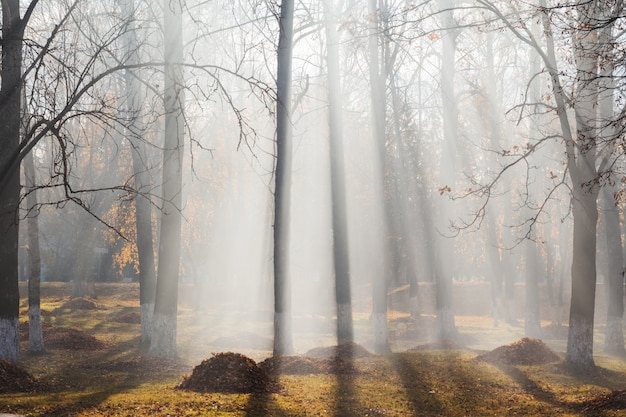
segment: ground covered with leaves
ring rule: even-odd
[[[373,354],[365,344],[321,345],[290,356],[274,357],[267,351],[221,351],[197,345],[198,334],[207,334],[209,339],[218,339],[209,328],[186,329],[198,322],[192,310],[182,309],[180,319],[180,357],[171,359],[149,358],[139,342],[138,305],[124,292],[108,287],[109,295],[97,297],[96,308],[80,309],[63,297],[44,299],[43,307],[54,314],[44,315],[44,335],[47,351],[37,355],[26,353],[28,332],[27,315],[21,317],[23,356],[18,365],[0,361],[0,413],[15,413],[31,417],[130,416],[390,416],[615,416],[626,415],[626,360],[596,353],[597,368],[584,374],[570,372],[563,362],[559,343],[519,337],[488,350],[471,348],[469,341],[479,337],[475,327],[484,322],[483,334],[490,332],[490,317],[471,319],[471,327],[458,327],[464,337],[456,341],[421,340],[414,331],[407,340],[413,347],[382,355]],[[403,317],[403,338],[412,323]],[[502,327],[502,333],[519,331],[514,327]]]

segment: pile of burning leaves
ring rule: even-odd
[[[47,385],[33,377],[27,372],[16,365],[4,360],[0,359],[0,393],[38,392],[47,391],[48,389]]]
[[[46,323],[42,323],[42,330],[44,339],[44,343],[47,348],[55,348],[71,350],[98,350],[106,348],[107,345],[93,336],[88,334],[83,331],[73,328],[59,327]],[[28,340],[29,327],[28,322],[23,322],[20,325],[21,340]]]
[[[581,411],[586,415],[591,415],[600,411],[609,409],[616,410],[626,409],[626,390],[622,389],[599,395],[595,398],[584,402],[581,406]]]
[[[560,356],[539,339],[533,338],[523,338],[508,345],[499,347],[489,352],[480,355],[476,357],[477,360],[494,364],[513,365],[533,365],[557,362],[561,361]]]
[[[201,392],[246,393],[270,393],[279,392],[282,388],[279,384],[272,380],[264,370],[259,367],[253,359],[241,354],[229,352],[215,354],[210,358],[203,361],[193,369],[192,374],[185,377],[181,384],[176,387],[180,389]]]

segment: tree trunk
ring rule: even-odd
[[[607,266],[608,270],[606,286],[607,292],[607,319],[605,339],[605,351],[620,354],[625,353],[623,325],[624,305],[624,259],[621,228],[620,223],[620,210],[616,204],[613,192],[618,190],[615,186],[605,185],[601,197],[608,259]],[[616,83],[614,76],[616,55],[613,50],[615,43],[613,31],[614,27],[614,21],[611,17],[622,10],[613,10],[609,7],[605,7],[600,11],[603,22],[612,22],[601,29],[599,43],[601,55],[599,90],[599,108],[601,125],[598,133],[602,142],[611,144],[603,156],[603,162],[611,160],[618,142],[614,107]],[[618,7],[617,2],[614,7]]]
[[[293,344],[291,330],[291,299],[289,268],[291,179],[292,152],[291,135],[291,103],[293,22],[294,4],[293,0],[282,0],[279,24],[280,30],[278,49],[277,75],[276,144],[276,166],[275,171],[274,212],[274,337],[273,356],[284,355],[293,353]]]
[[[604,188],[602,195],[602,199],[604,207],[605,234],[608,251],[608,275],[606,284],[607,304],[607,319],[605,339],[605,351],[612,353],[625,353],[624,342],[623,323],[624,307],[624,285],[623,258],[619,212],[610,189]]]
[[[443,125],[443,148],[440,172],[440,183],[439,187],[453,189],[456,183],[456,163],[458,128],[458,113],[454,88],[455,70],[456,35],[453,4],[453,0],[439,0],[438,4],[441,15],[443,30],[448,31],[442,36],[441,81],[441,90]],[[436,270],[437,285],[436,290],[437,314],[439,333],[439,339],[444,340],[455,339],[458,334],[455,326],[452,297],[453,281],[453,264],[454,250],[449,239],[440,235],[448,229],[448,218],[451,214],[450,202],[445,195],[440,201],[440,212],[439,233],[435,234],[438,248]]]
[[[369,63],[371,106],[371,116],[373,124],[372,135],[379,162],[378,172],[379,188],[379,198],[383,208],[382,219],[382,249],[380,255],[382,259],[382,270],[380,275],[374,276],[372,288],[374,337],[374,350],[379,353],[384,353],[390,350],[388,342],[388,302],[387,297],[390,278],[390,271],[394,270],[394,262],[398,257],[397,245],[391,242],[394,234],[391,225],[391,207],[393,196],[388,200],[385,196],[386,140],[386,111],[385,76],[380,62],[379,41],[381,28],[379,23],[383,12],[383,6],[379,4],[377,0],[368,0],[369,26],[368,44],[369,48]]]
[[[39,233],[38,220],[36,207],[38,203],[36,191],[35,170],[33,158],[30,152],[23,160],[24,170],[28,194],[26,198],[27,210],[35,209],[35,213],[29,213],[27,219],[28,255],[28,300],[29,328],[28,351],[32,353],[38,353],[45,351],[41,320],[40,297],[41,261],[40,254]]]
[[[525,336],[533,338],[541,338],[541,333],[539,299],[538,279],[539,269],[537,266],[538,260],[538,255],[535,241],[526,241],[526,271],[525,294],[525,318],[524,322]]]
[[[584,369],[594,366],[593,353],[594,312],[595,304],[596,278],[595,262],[596,258],[596,226],[597,218],[596,195],[590,192],[576,192],[572,201],[574,220],[573,249],[572,276],[572,289],[567,347],[566,362],[577,368]]]
[[[149,343],[152,331],[152,318],[154,311],[156,284],[156,280],[153,237],[152,232],[152,205],[148,196],[144,195],[151,184],[147,170],[149,169],[146,147],[142,136],[143,132],[143,125],[141,121],[141,84],[139,76],[135,70],[130,69],[125,71],[126,95],[126,108],[128,121],[127,138],[131,144],[136,194],[135,203],[135,220],[140,281],[141,344]],[[132,66],[139,63],[138,52],[139,46],[137,38],[134,13],[135,9],[134,0],[120,0],[122,12],[127,25],[125,45],[128,58],[128,65]]]
[[[352,303],[351,294],[350,269],[345,180],[343,128],[341,88],[339,58],[339,43],[337,31],[337,12],[327,0],[324,4],[327,41],[327,55],[329,94],[329,122],[331,185],[332,213],[333,241],[333,257],[335,276],[335,291],[337,315],[337,343],[341,344],[353,341]]]
[[[597,30],[588,30],[595,27],[595,18],[597,14],[597,4],[582,0],[578,5],[579,27],[574,45],[574,54],[577,71],[576,82],[578,100],[575,105],[576,127],[576,148],[572,143],[568,143],[568,165],[572,186],[572,207],[574,223],[573,242],[572,287],[566,362],[577,369],[585,369],[595,366],[593,358],[593,342],[596,278],[596,239],[598,214],[597,199],[599,190],[597,184],[598,174],[596,170],[598,84],[597,69],[598,57]]]
[[[20,175],[19,168],[9,172],[0,189],[0,228],[2,235],[0,242],[0,358],[16,363],[19,359],[19,323],[18,250],[18,212],[20,196]],[[13,163],[11,159],[18,147],[20,138],[22,57],[23,29],[20,17],[19,0],[7,0],[2,2],[2,56],[0,80],[0,165],[3,169]]]
[[[161,212],[161,224],[159,244],[157,283],[152,335],[149,355],[155,357],[176,357],[176,341],[178,288],[181,242],[182,176],[184,135],[182,53],[182,14],[180,2],[176,0],[164,0],[164,25],[165,87],[165,138],[163,152],[163,179],[162,183],[163,205]]]

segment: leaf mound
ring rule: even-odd
[[[43,329],[44,340],[46,347],[53,348],[57,348],[71,350],[98,350],[106,348],[106,344],[95,337],[75,328],[70,328],[51,326],[44,326]]]
[[[0,359],[0,393],[40,392],[49,390],[48,389],[47,385],[35,378],[27,372],[16,365],[5,360]]]
[[[270,378],[264,370],[259,367],[253,359],[241,354],[229,352],[215,354],[210,358],[204,360],[194,368],[191,375],[185,377],[181,384],[176,387],[180,389],[201,392],[244,393],[266,393],[279,392],[281,387]]]
[[[626,409],[626,390],[622,389],[602,394],[590,400],[586,401],[582,404],[582,410],[586,415],[593,412],[598,412],[602,410],[617,410]]]
[[[54,348],[70,350],[88,350],[90,351],[103,349],[107,347],[107,344],[99,340],[95,337],[84,332],[78,329],[54,326],[48,323],[42,323],[42,331],[46,348]],[[28,340],[29,336],[29,322],[20,322],[20,339],[24,341]]]
[[[318,374],[329,373],[332,368],[332,362],[327,358],[316,358],[297,356],[273,356],[267,358],[257,365],[269,375],[275,376],[280,374],[287,375],[295,375]]]
[[[489,352],[480,355],[475,358],[477,360],[493,364],[516,365],[533,365],[557,362],[561,361],[560,356],[546,345],[543,341],[535,338],[523,338],[508,345],[501,346]]]
[[[304,356],[315,358],[357,358],[372,357],[374,355],[362,346],[353,342],[349,342],[347,343],[343,343],[335,346],[321,347],[313,348],[306,352]]]
[[[62,309],[81,310],[96,310],[100,308],[96,302],[92,299],[88,297],[77,297],[75,298],[71,298],[67,301],[61,306]]]
[[[354,364],[354,359],[370,357],[375,356],[362,346],[353,342],[348,342],[334,346],[313,348],[305,353],[305,356],[315,358],[325,358],[329,364],[329,371],[336,374],[354,374],[358,372]]]
[[[114,317],[113,321],[117,323],[134,324],[140,324],[141,322],[141,315],[140,313],[131,311],[126,313],[120,314]]]

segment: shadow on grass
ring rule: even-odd
[[[54,405],[46,407],[45,416],[50,417],[66,417],[97,406],[107,400],[112,395],[116,393],[116,390],[107,390],[88,393],[74,397],[73,396],[71,401],[68,401],[68,396],[63,393],[54,393],[49,397],[50,401]],[[123,389],[117,392],[124,391]]]
[[[337,383],[334,397],[335,401],[334,412],[334,416],[339,417],[356,417],[364,415],[356,411],[360,409],[354,384],[354,376],[355,372],[354,363],[354,352],[352,346],[347,346],[339,355],[339,348],[332,361],[333,372],[337,378]]]
[[[73,415],[100,405],[113,395],[126,392],[139,386],[148,380],[156,381],[175,377],[177,373],[183,374],[186,369],[178,360],[150,360],[145,357],[145,348],[139,346],[139,337],[115,346],[98,350],[86,350],[48,349],[45,355],[28,355],[32,368],[43,367],[55,368],[43,380],[51,387],[50,391],[41,395],[40,399],[45,399],[45,405],[25,404],[22,409],[32,413],[35,409],[45,410],[44,415],[52,417]]]
[[[247,417],[262,417],[269,416],[286,417],[290,415],[283,410],[282,410],[273,397],[273,395],[281,395],[279,394],[273,394],[268,391],[263,392],[257,392],[250,394],[244,410],[244,415]],[[275,367],[268,375],[269,379],[278,385],[280,373],[282,356],[275,356],[277,362]]]
[[[434,394],[432,387],[428,385],[429,376],[427,374],[425,367],[417,365],[423,365],[421,361],[413,363],[407,359],[406,354],[400,353],[394,353],[387,356],[394,366],[401,379],[402,384],[407,394],[413,414],[417,416],[419,412],[426,410],[439,413],[444,411],[443,407]]]
[[[280,408],[270,393],[264,393],[255,393],[251,394],[245,408],[244,413],[245,417],[264,417],[268,416],[285,417],[291,416]]]
[[[519,385],[525,392],[541,402],[549,405],[554,408],[559,408],[564,411],[580,413],[586,416],[604,416],[607,409],[620,410],[626,409],[626,403],[619,401],[615,403],[608,401],[603,401],[602,396],[594,395],[587,398],[581,397],[580,401],[563,401],[555,393],[543,388],[522,370],[512,365],[497,365],[497,367]],[[583,386],[587,385],[603,387],[613,391],[623,388],[624,374],[600,367],[596,367],[582,371],[570,368],[563,363],[549,365],[555,368],[550,372],[568,377],[574,378],[576,385]]]
[[[530,379],[526,373],[514,366],[510,365],[497,365],[497,368],[507,375],[520,386],[528,394],[532,396],[537,400],[554,406],[567,408],[567,405],[561,401],[551,392],[542,388],[534,381]]]

